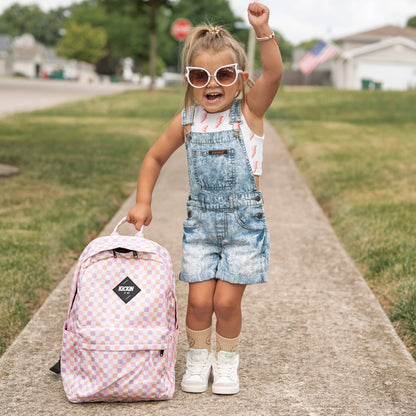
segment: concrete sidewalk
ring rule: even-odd
[[[70,405],[65,396],[60,378],[47,370],[59,358],[62,326],[66,315],[71,272],[51,295],[0,361],[0,408],[3,415],[121,415],[228,415],[337,416],[344,415],[359,416],[416,415],[416,365],[373,295],[334,234],[326,218],[303,181],[285,147],[268,125],[265,148],[264,176],[261,182],[271,234],[272,250],[268,284],[248,287],[243,302],[244,319],[240,350],[241,358],[240,373],[241,391],[237,396],[224,397],[212,395],[210,391],[201,395],[184,394],[179,387],[185,366],[186,338],[184,330],[187,284],[177,283],[181,327],[177,366],[177,389],[174,399],[167,402]],[[182,221],[185,217],[185,205],[187,190],[185,154],[182,148],[168,162],[161,175],[154,196],[153,208],[154,220],[144,234],[167,248],[171,253],[176,271],[180,268]],[[132,195],[102,233],[107,235],[134,202]],[[128,233],[131,228],[123,226]]]

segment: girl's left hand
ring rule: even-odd
[[[249,22],[253,27],[254,29],[263,27],[268,24],[270,11],[266,6],[260,3],[256,2],[251,2],[248,7],[248,18]]]

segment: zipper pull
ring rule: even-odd
[[[164,355],[164,350],[160,350],[160,354],[159,352],[160,357],[163,357]]]

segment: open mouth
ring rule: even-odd
[[[220,93],[209,93],[207,94],[206,95],[206,99],[210,102],[215,102],[219,100],[222,96],[222,94]]]

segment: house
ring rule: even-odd
[[[375,86],[388,90],[399,90],[416,89],[416,29],[389,25],[341,38],[334,41],[341,51],[337,58],[332,61],[332,80],[335,87],[341,89],[360,89]]]
[[[12,44],[13,54],[13,62],[12,66],[14,74],[20,74],[26,77],[33,78],[39,78],[41,75],[42,67],[45,57],[45,47],[36,41],[33,35],[26,33],[14,39]]]
[[[0,35],[0,75],[8,75],[17,74],[29,78],[52,78],[76,80],[87,83],[96,82],[101,81],[95,71],[94,65],[87,63],[74,60],[68,60],[58,56],[54,48],[49,48],[36,41],[33,35],[27,33],[13,39],[8,36]]]
[[[7,35],[0,35],[0,76],[10,74],[12,71],[12,38]]]
[[[56,79],[77,80],[88,83],[94,82],[98,82],[99,78],[94,69],[94,65],[83,62],[80,62],[73,59],[69,60],[58,56],[54,48],[45,48],[44,60],[42,64],[42,77],[47,77]]]
[[[335,39],[334,42],[345,51],[353,49],[370,44],[379,42],[383,40],[389,39],[393,37],[402,37],[407,38],[411,40],[416,41],[416,28],[393,26],[395,25],[387,25],[367,31],[347,36],[343,38]]]

